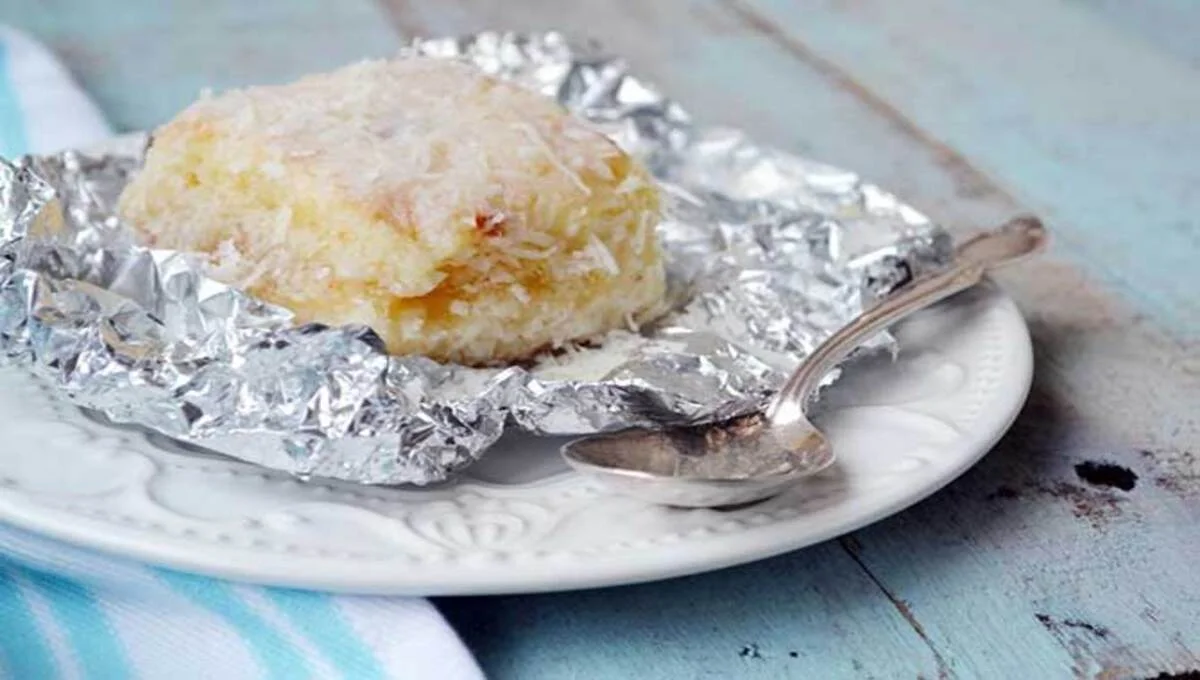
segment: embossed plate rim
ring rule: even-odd
[[[1032,351],[1027,328],[1013,301],[990,285],[983,290],[929,311],[927,315],[944,315],[967,305],[979,305],[979,318],[961,329],[969,344],[964,353],[987,369],[969,395],[955,395],[954,403],[977,398],[952,424],[961,431],[953,441],[933,450],[934,462],[889,487],[873,490],[874,498],[863,498],[864,490],[810,513],[797,511],[783,499],[745,510],[711,516],[697,528],[663,532],[654,540],[634,535],[628,541],[609,541],[605,550],[546,550],[533,545],[506,551],[470,550],[431,552],[427,557],[376,559],[350,552],[311,556],[258,547],[246,536],[233,536],[231,544],[209,543],[175,532],[125,507],[105,517],[83,515],[87,507],[54,501],[46,494],[31,493],[0,484],[0,520],[72,543],[173,568],[242,581],[338,592],[420,595],[488,594],[549,591],[636,583],[713,570],[769,557],[838,536],[889,516],[930,495],[965,471],[987,452],[1012,423],[1024,402],[1032,379]],[[431,491],[362,490],[368,497],[394,496],[394,503],[412,504],[416,511],[447,500],[469,505],[467,498],[521,500],[548,494],[572,494],[587,499],[583,510],[624,502],[573,475],[566,475],[532,484],[504,485],[472,482]],[[272,480],[287,476],[264,472],[236,461],[197,459],[161,451],[157,456],[182,470],[208,466],[215,471],[241,470],[246,474]],[[133,444],[139,435],[115,430],[88,421],[65,404],[46,406],[61,411],[71,426]],[[688,512],[711,512],[650,510],[656,520],[686,526]],[[31,449],[0,456],[0,479],[19,456],[38,453]],[[954,337],[940,336],[931,344],[934,352],[953,342]],[[123,512],[132,521],[126,525],[119,518]],[[106,502],[100,495],[90,502]]]

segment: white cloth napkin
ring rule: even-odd
[[[452,629],[427,600],[413,598],[353,597],[242,585],[150,567],[61,544],[0,523],[0,678],[35,680],[54,678],[216,678],[221,680],[327,678],[408,678],[450,680],[483,678],[481,671]],[[53,56],[38,43],[12,29],[0,27],[0,155],[8,157],[27,152],[48,152],[97,142],[111,134],[101,115]]]

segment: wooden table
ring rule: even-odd
[[[388,54],[407,35],[455,33],[482,28],[556,28],[606,41],[706,121],[738,125],[779,146],[862,171],[953,228],[981,227],[1023,209],[1043,215],[1058,238],[1053,256],[1000,278],[1027,313],[1036,343],[1037,376],[1029,404],[1010,434],[981,464],[935,497],[893,518],[835,541],[754,565],[657,584],[569,594],[443,600],[439,603],[495,678],[1064,678],[1200,678],[1200,174],[1200,4],[1185,0],[1016,0],[1000,4],[945,0],[788,2],[784,0],[510,0],[392,0],[376,5],[364,0],[179,0],[0,0],[0,20],[26,29],[56,48],[120,129],[152,127],[190,101],[201,87],[277,81],[365,56]]]

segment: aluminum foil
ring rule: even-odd
[[[682,108],[597,48],[572,46],[557,34],[519,35],[486,33],[463,38],[418,41],[402,53],[468,60],[489,73],[518,81],[562,103],[644,160],[661,184],[668,204],[658,231],[666,250],[672,311],[640,332],[614,332],[597,346],[571,348],[541,357],[529,365],[493,370],[441,364],[419,357],[389,357],[369,328],[295,325],[290,313],[206,277],[200,264],[185,253],[141,248],[113,215],[116,198],[141,161],[142,141],[101,155],[73,152],[0,164],[0,352],[5,362],[28,367],[82,407],[247,461],[296,474],[375,484],[439,482],[475,460],[511,425],[539,434],[591,433],[633,426],[698,423],[738,415],[761,406],[786,375],[815,345],[894,287],[945,263],[951,251],[948,236],[918,213],[856,175],[757,145],[738,131],[695,127]],[[880,337],[873,347],[890,347],[890,338]]]

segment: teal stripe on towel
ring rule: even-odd
[[[28,152],[28,141],[26,135],[25,124],[15,89],[10,77],[6,46],[0,40],[0,156],[11,158]]]
[[[54,575],[32,572],[28,576],[29,582],[42,593],[60,627],[66,632],[68,641],[80,663],[84,677],[102,680],[128,678],[133,676],[126,653],[114,629],[94,596],[88,588]]]
[[[383,679],[387,676],[372,651],[353,630],[331,596],[318,593],[286,589],[266,588],[263,592],[276,608],[288,617],[295,629],[301,632],[340,673],[343,677],[365,680]]]
[[[220,617],[246,644],[252,653],[260,662],[266,672],[266,677],[281,680],[291,680],[313,677],[313,672],[299,651],[237,595],[229,585],[217,580],[192,576],[160,569],[157,573],[161,580],[190,601]]]
[[[33,613],[13,576],[19,569],[0,560],[0,673],[7,678],[19,679],[30,678],[55,678],[61,675],[56,665],[52,651],[39,630]]]

